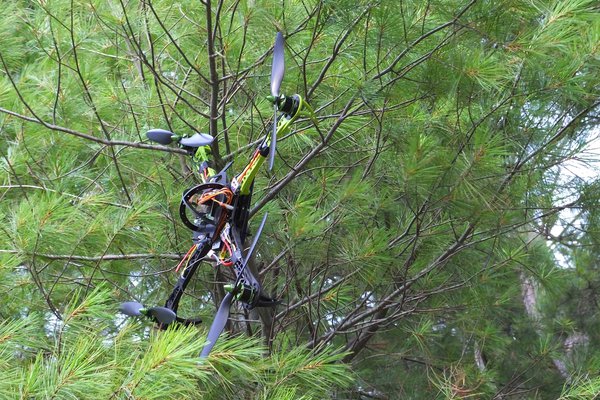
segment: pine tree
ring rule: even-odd
[[[92,1],[84,3],[60,0],[34,3],[24,1],[2,2],[0,21],[0,124],[1,174],[0,297],[0,393],[6,398],[156,398],[160,397],[247,398],[550,398],[597,395],[597,351],[594,308],[597,181],[566,177],[565,166],[582,155],[597,133],[600,25],[596,3],[587,0],[473,1],[288,2],[277,4],[261,1]],[[291,135],[280,138],[274,171],[257,177],[252,215],[271,214],[254,261],[267,291],[284,301],[273,313],[235,310],[233,329],[204,364],[197,357],[207,328],[170,329],[160,333],[141,321],[126,321],[115,313],[120,301],[132,299],[160,305],[174,283],[172,270],[189,246],[189,232],[179,223],[177,209],[182,190],[198,182],[179,149],[154,145],[145,139],[145,130],[160,127],[182,134],[204,131],[218,138],[210,149],[216,164],[240,170],[273,114],[267,99],[271,47],[276,30],[285,34],[287,66],[282,92],[302,94],[315,109],[318,123],[300,119]],[[181,312],[211,321],[226,273],[205,265],[182,302]],[[558,224],[566,227],[558,238],[552,232]]]

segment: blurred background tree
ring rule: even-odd
[[[596,2],[588,0],[475,1],[302,1],[275,3],[263,1],[0,1],[0,144],[1,153],[0,318],[0,391],[6,398],[152,398],[156,397],[337,398],[594,398],[600,391],[596,294],[599,184],[592,170],[598,133],[600,19]],[[276,30],[285,33],[287,67],[282,92],[303,94],[317,112],[318,126],[299,120],[295,134],[280,138],[274,172],[262,171],[256,182],[254,214],[271,214],[255,259],[266,290],[283,301],[274,313],[233,313],[232,339],[221,340],[206,364],[196,363],[206,327],[153,332],[148,325],[115,315],[118,303],[129,298],[160,305],[177,278],[172,270],[189,246],[189,233],[178,221],[177,208],[182,190],[197,182],[178,149],[157,146],[144,139],[147,128],[164,128],[182,134],[205,131],[216,137],[211,153],[219,167],[234,159],[233,172],[243,166],[272,116],[268,95],[271,52]],[[211,320],[225,273],[206,264],[182,303],[181,312]]]

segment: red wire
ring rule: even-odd
[[[233,256],[231,248],[228,242],[227,241],[223,241],[223,242],[227,249],[230,255],[231,258],[232,254]]]

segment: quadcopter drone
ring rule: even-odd
[[[278,32],[274,47],[271,80],[271,96],[267,97],[274,105],[273,128],[268,130],[244,169],[229,181],[227,174],[231,161],[218,173],[209,166],[210,145],[215,138],[207,134],[197,133],[189,137],[182,137],[163,129],[154,129],[147,132],[147,137],[152,141],[165,145],[175,143],[187,151],[197,168],[202,182],[184,191],[179,208],[179,215],[184,225],[192,231],[192,246],[176,268],[180,275],[164,306],[144,307],[141,303],[133,301],[120,304],[120,311],[129,316],[146,316],[158,323],[161,328],[177,323],[188,325],[201,323],[200,319],[183,318],[177,315],[179,302],[186,288],[202,261],[213,261],[216,265],[231,268],[235,277],[233,283],[223,286],[227,292],[218,309],[208,334],[208,343],[201,352],[201,357],[207,357],[227,323],[232,303],[236,300],[247,309],[258,307],[275,307],[279,301],[264,294],[260,283],[247,266],[266,222],[267,215],[265,214],[245,255],[243,253],[245,240],[249,234],[248,223],[254,180],[259,169],[268,156],[270,171],[273,166],[277,136],[289,132],[293,123],[300,117],[310,117],[314,122],[314,111],[300,95],[284,96],[279,90],[284,74],[284,36]]]

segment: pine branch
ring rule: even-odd
[[[111,140],[99,138],[68,128],[48,123],[37,117],[29,117],[4,108],[0,107],[0,112],[23,120],[41,125],[50,130],[65,133],[107,146],[119,146],[161,151],[171,153],[183,154],[188,155],[187,151],[183,149],[174,148],[158,145],[150,145],[143,143],[132,142],[116,140]]]
[[[159,259],[180,260],[183,255],[172,253],[143,253],[121,254],[107,254],[99,256],[66,255],[29,252],[25,252],[18,250],[12,250],[0,249],[0,253],[9,254],[24,254],[50,260],[61,260],[84,261],[89,262],[112,261],[147,259]]]

